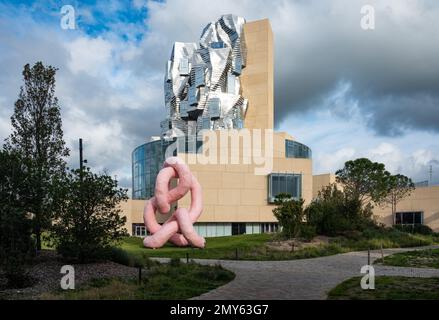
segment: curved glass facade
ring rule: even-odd
[[[133,182],[132,199],[147,199],[153,197],[154,191],[155,181],[158,173],[162,166],[164,159],[164,152],[161,140],[149,142],[138,147],[132,152],[132,172]]]
[[[176,141],[176,139],[168,141],[162,139],[146,143],[136,148],[132,153],[132,199],[148,199],[154,196],[156,178],[162,166],[165,159],[165,153],[168,146]],[[185,137],[179,150],[185,150],[182,152],[193,153],[201,151],[202,141],[191,140],[190,137]],[[177,155],[175,151],[173,155]]]
[[[307,146],[298,142],[291,140],[285,140],[285,153],[287,158],[300,158],[311,159],[312,157],[312,153],[311,149]]]

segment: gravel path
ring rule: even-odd
[[[56,252],[47,250],[40,253],[30,270],[30,274],[37,282],[34,286],[22,289],[12,289],[0,291],[0,299],[37,299],[41,293],[52,291],[60,288],[60,281],[63,275],[60,272],[62,266],[69,263],[62,262]],[[135,277],[137,274],[137,270],[133,268],[111,262],[104,262],[100,263],[80,264],[73,264],[75,272],[75,288],[79,287],[82,284],[94,278],[113,277]]]
[[[195,259],[196,262],[204,264],[219,264],[235,273],[236,277],[232,282],[193,299],[223,299],[227,300],[244,299],[326,299],[328,291],[343,281],[354,276],[361,276],[360,270],[362,266],[367,264],[367,252],[352,252],[330,256],[308,259],[281,261],[242,261]],[[389,266],[375,265],[375,275],[394,275],[416,277],[439,277],[439,269],[393,267]],[[428,248],[439,248],[439,245],[419,248],[391,249],[384,249],[385,256],[395,253]],[[371,263],[381,256],[381,251],[371,251]],[[157,259],[163,261],[167,259]]]

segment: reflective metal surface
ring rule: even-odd
[[[243,121],[248,103],[247,99],[240,95],[240,77],[242,70],[245,66],[246,55],[245,42],[243,38],[243,26],[245,22],[244,18],[229,14],[223,16],[215,22],[211,22],[204,28],[198,44],[177,42],[174,44],[170,58],[166,65],[164,83],[166,118],[162,123],[162,136],[167,140],[177,136],[177,129],[182,131],[186,134],[195,134],[202,129],[209,129],[242,128]]]

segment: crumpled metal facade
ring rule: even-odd
[[[241,94],[240,76],[246,64],[246,51],[243,30],[245,22],[244,18],[229,14],[223,16],[215,22],[211,22],[204,28],[198,44],[190,43],[175,42],[172,51],[170,58],[166,65],[164,85],[166,114],[166,119],[161,122],[162,136],[166,139],[176,138],[181,131],[186,135],[194,135],[202,129],[242,129],[248,102]]]

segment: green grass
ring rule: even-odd
[[[360,284],[361,277],[355,277],[347,280],[338,285],[328,293],[328,299],[335,300],[414,300],[416,299],[435,300],[439,299],[439,278],[417,278],[393,276],[377,276],[375,279],[375,290],[362,290]]]
[[[376,260],[375,263],[383,263],[384,265],[406,267],[431,268],[439,268],[439,249],[430,249],[426,250],[417,250],[408,252],[398,253],[388,256],[384,258],[384,262],[380,259]]]
[[[184,264],[174,260],[172,263],[154,266],[144,277],[140,285],[137,279],[122,279],[118,278],[108,279],[94,279],[84,286],[76,290],[58,291],[41,295],[39,299],[52,300],[52,299],[59,300],[155,300],[172,299],[176,300],[187,299],[209,291],[227,283],[235,277],[233,273],[219,266],[204,266],[194,263]]]
[[[205,249],[181,248],[168,244],[159,249],[151,249],[143,248],[142,238],[131,237],[125,238],[120,245],[121,248],[135,255],[139,255],[143,257],[154,257],[185,258],[188,253],[189,258],[212,259],[220,259],[231,260],[236,259],[236,251],[238,251],[238,260],[286,260],[310,258],[332,255],[345,252],[366,250],[369,249],[392,248],[422,246],[439,243],[439,238],[435,235],[425,235],[411,234],[392,229],[371,229],[353,237],[340,237],[332,238],[328,244],[322,244],[315,247],[309,247],[292,252],[288,251],[279,251],[267,248],[267,242],[277,239],[279,235],[264,234],[244,235],[211,238],[207,238],[207,244]]]
[[[335,244],[322,245],[317,247],[301,249],[294,252],[282,252],[268,249],[265,244],[274,239],[276,235],[264,234],[255,234],[253,235],[242,235],[222,237],[207,238],[207,247],[203,249],[185,248],[181,248],[168,244],[159,249],[148,249],[143,247],[142,239],[134,237],[125,238],[121,245],[121,248],[133,254],[143,254],[143,256],[152,257],[185,258],[188,253],[190,259],[196,258],[205,259],[220,259],[231,260],[236,259],[236,251],[238,251],[238,260],[284,260],[310,258],[335,254],[345,252]]]

